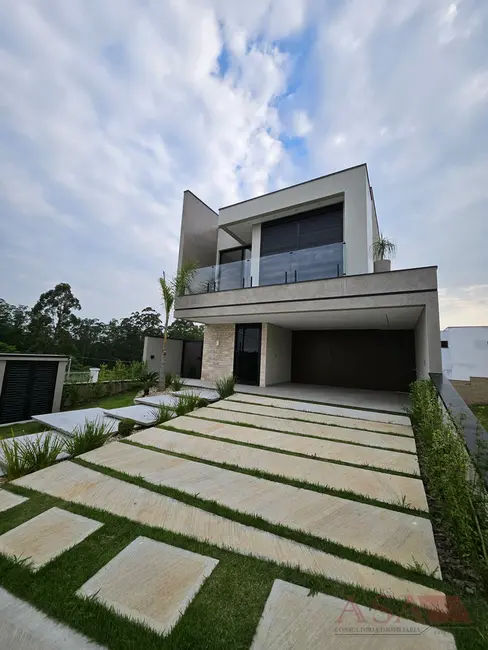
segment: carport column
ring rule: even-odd
[[[252,280],[252,286],[254,287],[259,286],[259,273],[260,261],[261,239],[261,224],[259,223],[252,226],[251,253],[251,266],[250,273]]]

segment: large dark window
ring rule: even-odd
[[[269,285],[337,277],[343,274],[343,203],[333,205],[301,213],[262,225],[261,238],[261,253],[259,279],[259,285]]]
[[[343,242],[343,203],[298,214],[281,220],[263,224],[261,234],[261,256],[270,255]]]

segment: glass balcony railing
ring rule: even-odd
[[[250,260],[245,260],[196,269],[197,271],[190,287],[188,293],[195,294],[226,290],[247,288],[251,286],[250,264]]]
[[[324,279],[342,276],[344,272],[344,244],[341,242],[333,244],[304,249],[262,257],[260,261],[259,280],[259,286],[282,284]]]
[[[251,275],[251,260],[246,260],[202,268],[198,269],[188,292],[194,294],[262,286],[286,284],[344,276],[344,252],[345,246],[342,242],[333,244],[288,252],[269,256],[261,257],[259,267],[259,283]]]

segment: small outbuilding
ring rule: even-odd
[[[29,420],[34,415],[60,411],[65,375],[69,357],[55,355],[7,353],[0,355],[0,425]]]

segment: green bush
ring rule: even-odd
[[[126,437],[132,434],[134,430],[136,424],[134,420],[127,418],[123,418],[119,423],[117,433],[122,437]]]
[[[12,480],[33,472],[43,469],[53,464],[56,460],[59,454],[65,450],[65,442],[61,439],[51,435],[47,435],[42,438],[38,437],[34,440],[13,438],[10,444],[6,441],[0,441],[0,447],[5,458],[6,474],[8,480]]]
[[[206,400],[202,400],[199,395],[189,392],[188,393],[178,396],[178,401],[175,407],[174,406],[174,411],[177,416],[182,416],[196,409],[207,405],[208,403]]]
[[[154,418],[154,426],[158,426],[163,423],[171,419],[175,413],[175,409],[168,405],[160,404],[162,405],[155,406],[152,410],[152,414]]]
[[[435,386],[429,380],[418,380],[411,387],[411,410],[410,414],[416,435],[419,455],[422,461],[422,469],[429,492],[439,507],[442,518],[442,523],[447,529],[460,555],[476,565],[482,577],[488,582],[488,555],[487,551],[488,525],[487,495],[481,478],[475,466],[476,460],[471,460],[457,426],[444,410],[440,402]]]
[[[110,438],[112,434],[105,423],[98,420],[90,422],[85,420],[85,424],[76,428],[71,436],[66,443],[66,451],[72,456],[77,456],[84,453],[101,446]]]
[[[143,395],[147,396],[152,388],[158,385],[159,379],[159,372],[147,372],[142,377],[142,381]]]
[[[183,389],[185,385],[185,381],[180,377],[176,375],[173,375],[172,378],[171,382],[169,386],[173,391],[179,391]]]
[[[226,377],[221,378],[216,381],[216,389],[221,399],[224,399],[231,396],[235,391],[236,377],[231,375]]]
[[[101,382],[104,381],[131,380],[136,381],[140,381],[143,376],[147,373],[147,368],[145,363],[143,362],[134,361],[130,363],[125,363],[119,360],[118,359],[112,368],[108,368],[107,364],[101,364],[98,380]]]
[[[164,380],[165,390],[169,389],[173,384],[174,381],[177,377],[176,373],[166,372],[164,378]]]

